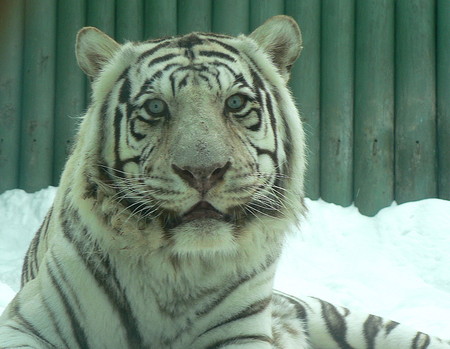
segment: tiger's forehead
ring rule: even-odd
[[[138,81],[141,86],[138,96],[157,90],[164,90],[173,97],[186,86],[197,85],[204,85],[209,91],[225,88],[230,88],[245,81],[242,77],[250,73],[242,63],[245,58],[235,45],[239,40],[238,38],[206,33],[193,33],[180,37],[175,37],[142,43],[139,48],[141,51],[132,70],[136,71],[138,78],[133,80]]]
[[[214,58],[218,60],[230,63],[235,63],[241,56],[241,52],[233,45],[240,40],[234,37],[209,33],[193,33],[179,37],[170,37],[147,42],[142,44],[143,51],[138,58],[137,64],[147,64],[148,66],[177,57],[178,58],[184,57],[191,63],[198,63],[208,58]]]
[[[139,58],[141,62],[153,56],[158,55],[163,51],[167,51],[176,52],[189,58],[193,58],[204,55],[208,55],[208,50],[213,50],[217,52],[227,53],[231,56],[221,56],[225,59],[230,58],[234,59],[233,55],[239,56],[240,52],[234,45],[239,39],[235,37],[210,33],[191,33],[183,36],[163,38],[154,40],[150,40],[143,44],[144,47],[151,43],[151,48],[143,52]]]

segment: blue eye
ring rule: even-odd
[[[246,102],[246,97],[240,94],[236,94],[231,96],[226,100],[226,105],[229,109],[233,111],[237,111],[241,109],[245,106]]]
[[[157,115],[165,114],[167,110],[167,105],[163,100],[155,98],[150,100],[145,104],[145,108],[148,113],[153,115]]]

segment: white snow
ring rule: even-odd
[[[295,295],[312,295],[349,308],[384,316],[409,325],[419,330],[445,338],[450,336],[450,252],[450,201],[429,199],[385,208],[372,218],[361,215],[355,207],[344,208],[321,201],[306,200],[309,213],[301,223],[301,229],[293,228],[293,232],[288,239],[286,250],[282,258],[275,283],[276,288]],[[20,287],[20,276],[22,260],[30,241],[41,222],[55,195],[56,188],[51,187],[32,194],[17,189],[8,191],[0,195],[0,314]]]

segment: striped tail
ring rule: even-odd
[[[450,349],[450,341],[446,341],[409,328],[396,322],[372,315],[354,312],[346,308],[334,305],[317,298],[311,297],[297,298],[277,291],[276,295],[295,306],[298,317],[302,319],[312,348],[323,349],[412,349]]]

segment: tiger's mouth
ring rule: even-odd
[[[235,208],[231,208],[226,213],[219,210],[207,201],[200,201],[183,214],[177,214],[173,212],[168,212],[160,217],[164,227],[169,230],[170,230],[184,224],[191,223],[208,219],[232,224],[236,224],[243,214],[242,209]]]
[[[227,220],[227,215],[221,212],[214,207],[209,203],[205,201],[201,201],[195,205],[187,212],[181,217],[181,223],[186,223],[197,219],[201,219],[208,218],[220,220]]]

